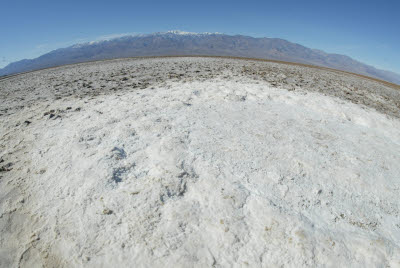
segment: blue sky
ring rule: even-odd
[[[33,58],[57,48],[68,46],[77,43],[95,40],[110,35],[128,33],[147,33],[172,30],[179,30],[197,32],[219,32],[229,34],[241,34],[259,37],[277,37],[332,53],[344,54],[371,65],[400,73],[400,0],[362,1],[323,0],[273,1],[216,1],[201,0],[195,1],[121,1],[117,0],[101,1],[77,1],[73,0],[65,1],[56,0],[50,1],[4,0],[1,5],[0,14],[0,68],[13,61],[28,58]]]

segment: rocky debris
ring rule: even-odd
[[[109,215],[113,214],[113,211],[109,209],[105,209],[101,212],[105,215]]]
[[[49,119],[53,119],[54,120],[58,119],[62,117],[61,114],[66,114],[64,113],[68,112],[72,110],[72,107],[66,107],[65,110],[59,109],[55,110],[53,109],[44,113],[43,116],[48,116]],[[74,110],[75,111],[77,112],[81,110],[81,108],[79,107]]]
[[[30,73],[24,75],[28,83],[14,83],[16,77],[0,82],[0,89],[6,95],[8,100],[4,105],[2,110],[8,113],[18,110],[17,106],[23,106],[36,98],[45,99],[55,95],[58,100],[66,96],[95,96],[99,94],[113,94],[118,91],[141,90],[161,85],[167,82],[211,81],[215,79],[232,79],[241,80],[246,79],[256,82],[266,81],[275,87],[293,91],[299,88],[312,92],[318,92],[367,106],[394,117],[400,118],[400,87],[396,87],[386,83],[382,83],[342,72],[263,61],[239,60],[224,58],[182,58],[125,59],[91,63],[86,63],[68,67],[61,67],[35,72],[35,74],[43,74],[46,80],[46,87]],[[18,92],[25,92],[26,95],[22,101]]]
[[[49,118],[51,118],[55,115],[52,113],[55,113],[55,110],[51,110],[49,111],[44,113],[43,116],[52,115],[52,114],[54,115]]]
[[[12,164],[11,162],[7,164],[2,166],[1,168],[0,166],[0,172],[8,172],[12,170],[13,162]]]

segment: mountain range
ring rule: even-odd
[[[170,31],[148,34],[130,35],[111,39],[78,44],[68,47],[55,50],[34,59],[26,59],[11,63],[0,70],[0,76],[62,65],[90,61],[128,57],[147,56],[192,55],[227,56],[267,59],[301,63],[337,69],[385,80],[393,83],[400,84],[400,75],[389,71],[381,70],[353,59],[347,56],[338,54],[331,54],[315,49],[311,49],[301,45],[277,38],[258,38],[240,35],[229,35],[217,33],[191,33],[179,31]]]

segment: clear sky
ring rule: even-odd
[[[239,1],[197,0],[176,1],[172,0],[156,1],[149,0],[133,1],[110,0],[106,1],[44,0],[2,0],[0,7],[0,67],[17,60],[36,57],[57,48],[68,46],[77,43],[95,40],[105,36],[128,33],[148,33],[172,30],[179,30],[195,32],[219,32],[229,34],[242,34],[257,37],[277,37],[331,53],[345,54],[370,65],[400,73],[400,0],[379,0],[373,1],[335,0],[259,1],[243,0]]]

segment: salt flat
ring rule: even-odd
[[[400,113],[400,94],[398,89],[352,75],[310,68],[273,63],[215,58],[155,58],[116,60],[67,66],[25,74],[0,81],[0,153],[2,170],[0,184],[0,267],[211,267],[400,267]]]

